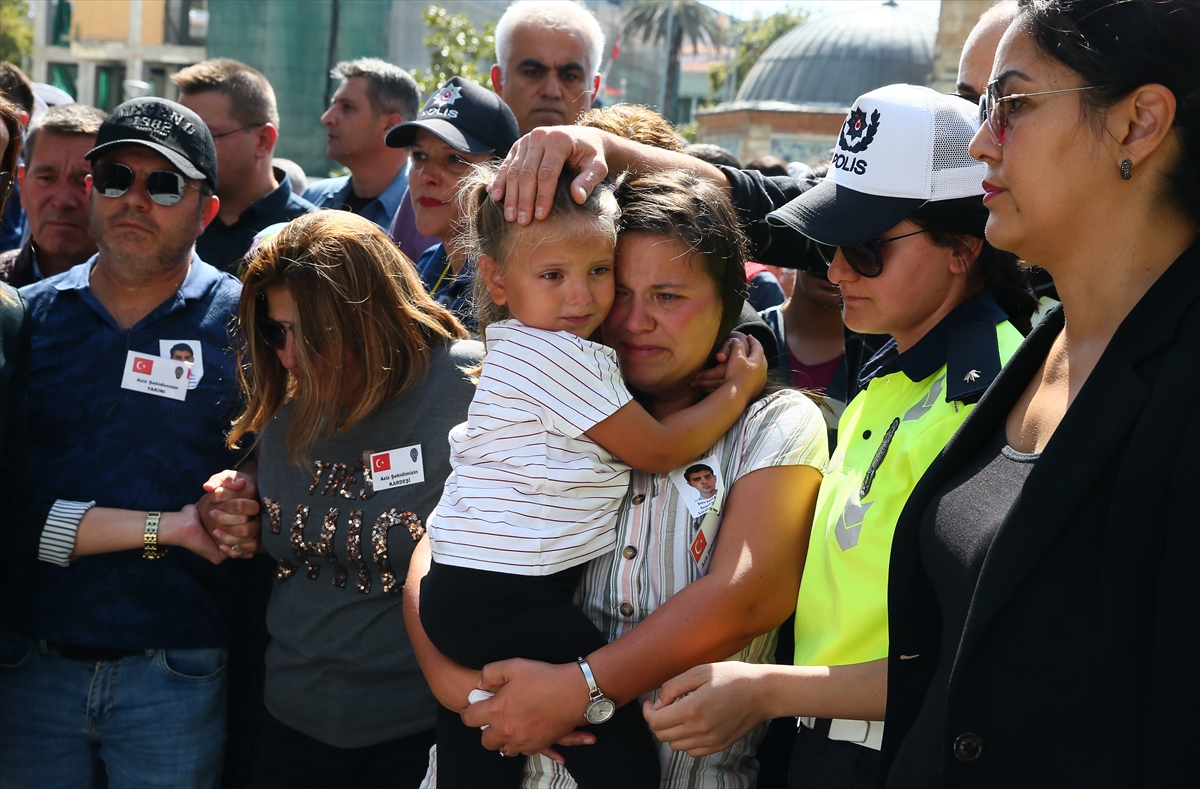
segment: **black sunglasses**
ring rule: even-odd
[[[5,171],[0,173],[0,203],[2,203],[11,188],[14,181],[12,173]]]
[[[290,330],[282,324],[264,315],[258,315],[255,320],[256,329],[258,334],[268,346],[275,350],[284,350],[287,342],[287,335]]]
[[[840,249],[848,265],[858,274],[867,278],[879,277],[883,270],[882,253],[882,245],[894,241],[906,238],[926,232],[925,229],[886,239],[875,239],[848,246],[837,246],[821,244],[816,245],[827,266],[831,265],[836,251]]]
[[[135,171],[123,164],[115,162],[99,162],[94,165],[92,179],[93,186],[103,197],[116,198],[126,193],[134,184],[138,175],[144,176],[146,189],[149,196],[155,203],[165,206],[173,206],[181,201],[187,187],[200,189],[187,182],[181,174],[168,170],[159,170],[146,173]]]

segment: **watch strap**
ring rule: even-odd
[[[168,551],[158,545],[158,529],[162,513],[158,511],[147,512],[145,523],[143,558],[152,560],[162,558]]]
[[[589,702],[595,702],[605,698],[603,693],[596,683],[591,669],[585,658],[579,657],[577,661],[582,671],[589,688]]]

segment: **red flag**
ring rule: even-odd
[[[620,53],[621,38],[621,34],[619,31],[614,41],[610,59],[614,60],[618,58]]]
[[[371,456],[373,472],[380,472],[390,470],[390,455],[387,453],[383,453]]]
[[[707,546],[707,541],[704,535],[703,531],[699,531],[696,536],[691,545],[691,552],[696,562],[699,562]]]
[[[149,375],[152,374],[153,362],[150,358],[137,357],[135,356],[132,367],[132,372]]]

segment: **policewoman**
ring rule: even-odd
[[[1021,342],[1036,304],[1012,255],[993,249],[983,237],[987,214],[981,200],[984,168],[969,157],[968,146],[978,125],[976,108],[962,99],[911,85],[893,85],[867,93],[855,102],[839,136],[829,176],[769,217],[816,241],[829,264],[828,277],[842,291],[844,324],[852,331],[892,337],[860,371],[861,390],[839,419],[838,448],[824,472],[796,610],[794,666],[713,664],[696,668],[666,683],[657,709],[648,715],[657,736],[695,755],[721,748],[745,726],[786,715],[801,718],[788,778],[792,787],[855,786],[879,781],[888,656],[887,573],[893,530],[911,490]]]
[[[520,135],[515,117],[503,100],[493,92],[461,77],[452,77],[432,94],[415,120],[398,125],[387,133],[386,142],[389,147],[406,147],[410,149],[409,188],[417,230],[423,235],[435,238],[440,242],[425,251],[415,264],[426,289],[435,302],[451,311],[464,326],[474,328],[475,318],[471,303],[474,263],[450,241],[462,220],[464,207],[456,197],[472,166],[505,156]]]

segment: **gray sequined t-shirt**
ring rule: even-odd
[[[301,467],[287,459],[286,438],[294,409],[286,404],[264,432],[259,451],[259,489],[263,504],[263,544],[278,566],[266,618],[271,640],[266,656],[265,703],[271,714],[286,725],[320,741],[339,748],[362,747],[433,729],[436,703],[416,661],[402,620],[401,593],[412,551],[450,473],[448,432],[465,418],[475,388],[462,369],[477,366],[484,348],[477,342],[463,341],[434,349],[425,376],[364,421],[311,450],[309,465]],[[369,483],[369,455],[403,448],[394,457],[398,469],[418,453],[425,481],[375,491]]]

